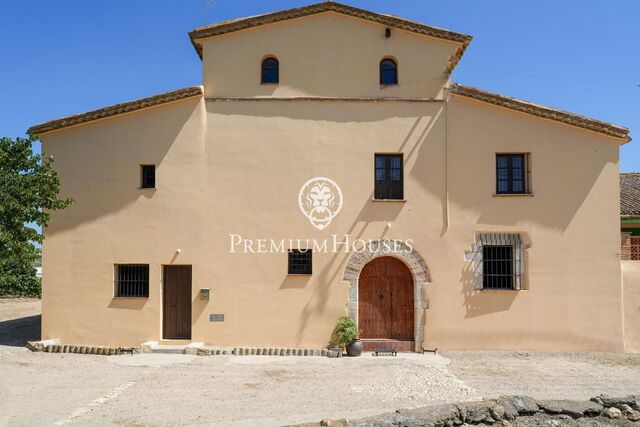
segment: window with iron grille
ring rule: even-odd
[[[155,165],[141,165],[141,188],[155,188]]]
[[[149,264],[119,264],[115,266],[115,297],[143,297],[145,298],[149,296]]]
[[[501,233],[481,233],[476,236],[476,243],[472,246],[472,250],[465,253],[465,259],[469,261],[474,275],[473,281],[475,290],[521,290],[525,271],[524,254],[524,246],[519,234]]]
[[[483,253],[483,289],[514,289],[514,275],[515,271],[514,264],[514,247],[509,245],[486,245],[482,247]]]
[[[288,251],[288,274],[304,274],[308,275],[312,274],[312,250],[292,250],[294,249]]]
[[[529,183],[529,179],[528,154],[496,154],[496,194],[530,194]]]
[[[402,154],[375,154],[375,185],[374,198],[381,200],[401,200],[404,198],[403,187],[403,158]]]

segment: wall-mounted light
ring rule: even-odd
[[[386,28],[385,31],[385,36],[386,38],[390,38],[391,36],[391,30],[390,28]]]
[[[209,300],[210,298],[210,288],[201,288],[200,291],[200,298],[203,300]]]

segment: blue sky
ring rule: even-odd
[[[108,0],[3,0],[0,9],[0,52],[2,60],[0,72],[0,136],[22,136],[30,125],[62,116],[200,83],[201,63],[189,41],[187,32],[203,24],[309,4],[299,0]],[[473,35],[474,39],[453,76],[455,81],[630,127],[633,137],[640,139],[640,24],[640,0],[539,0],[533,1],[489,0],[349,0],[351,5]],[[640,141],[633,141],[621,149],[621,171],[640,170]]]

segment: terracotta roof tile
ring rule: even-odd
[[[326,12],[333,12],[381,24],[390,27],[429,36],[459,43],[462,44],[451,59],[445,73],[450,73],[459,61],[468,45],[472,41],[472,36],[426,25],[390,15],[377,13],[330,1],[307,6],[254,16],[230,20],[197,28],[189,33],[192,42],[198,54],[202,59],[202,47],[199,40],[205,38],[289,20]]]
[[[622,139],[626,142],[630,141],[629,132],[628,128],[589,118],[569,112],[513,98],[467,86],[455,84],[449,89],[451,93],[496,105],[502,107],[567,124]]]
[[[192,97],[203,95],[202,87],[195,86],[156,95],[99,109],[84,113],[72,115],[33,126],[26,131],[30,135],[41,135],[48,132],[93,121],[139,110]]]
[[[620,208],[622,216],[640,216],[640,173],[620,173]]]

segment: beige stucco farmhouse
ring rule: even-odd
[[[203,84],[37,125],[28,131],[41,136],[45,153],[54,156],[64,196],[76,199],[73,206],[55,214],[45,232],[42,335],[70,344],[137,345],[145,341],[180,340],[223,346],[319,347],[327,344],[338,317],[348,315],[356,320],[367,348],[385,345],[403,350],[439,349],[505,349],[638,351],[640,333],[630,342],[624,324],[638,321],[638,302],[625,306],[620,257],[619,147],[630,140],[626,128],[450,82],[449,77],[471,40],[470,36],[331,2],[197,28],[189,34],[203,65]]]

